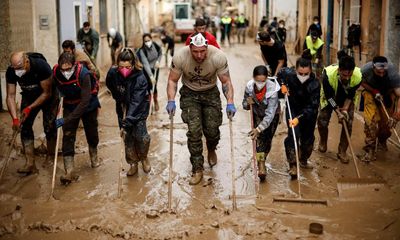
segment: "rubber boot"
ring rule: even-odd
[[[19,173],[27,174],[28,175],[33,174],[38,172],[38,170],[35,165],[34,146],[34,142],[30,140],[26,141],[24,141],[23,144],[24,151],[25,153],[26,161],[25,165],[21,168],[20,168],[16,171]]]
[[[96,168],[100,166],[100,163],[98,159],[97,148],[98,147],[89,147],[89,153],[91,162],[91,166],[92,168]]]
[[[371,148],[367,149],[366,148],[366,153],[359,159],[362,161],[368,163],[372,161],[375,161],[376,160],[376,156],[375,149]]]
[[[349,162],[349,157],[346,152],[345,147],[342,146],[342,144],[339,144],[339,146],[337,156],[341,163],[346,164],[350,163]]]
[[[158,95],[159,94],[155,93],[153,94],[154,106],[155,111],[158,111],[159,110]]]
[[[289,174],[292,180],[298,179],[297,178],[297,169],[296,164],[290,164]]]
[[[72,181],[76,181],[77,180],[79,176],[75,174],[74,169],[74,157],[72,156],[65,156],[63,157],[64,163],[65,174],[60,177],[60,181],[63,185],[67,185],[71,183]]]
[[[127,176],[133,176],[137,174],[138,170],[138,164],[136,163],[134,163],[130,165],[130,168],[127,173]]]
[[[320,137],[318,149],[319,152],[324,153],[327,151],[327,146],[328,132],[328,128],[318,127],[318,129]]]
[[[147,156],[148,154],[150,142],[150,137],[145,137],[143,141],[135,146],[138,148],[136,150],[138,154],[139,159],[142,163],[142,168],[145,173],[149,173],[151,170],[151,166]]]
[[[208,157],[207,157],[209,165],[211,168],[217,164],[217,155],[215,149],[213,150],[208,150]]]
[[[261,181],[265,181],[266,175],[266,170],[265,161],[266,157],[264,152],[260,152],[262,153],[256,153],[256,157],[258,166],[258,176],[260,180]]]
[[[291,180],[293,180],[297,179],[297,173],[295,149],[289,148],[287,150],[286,148],[286,153],[287,159],[289,163],[289,170],[288,172],[291,178]]]
[[[196,185],[200,183],[203,177],[203,171],[201,170],[199,171],[197,171],[193,173],[189,181],[189,184],[192,185]]]

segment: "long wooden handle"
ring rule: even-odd
[[[236,189],[235,178],[236,180],[235,168],[234,149],[233,138],[232,119],[233,118],[229,118],[229,122],[230,140],[231,155],[232,177],[232,204],[233,210],[237,210],[236,193]]]
[[[169,169],[168,188],[168,208],[171,213],[172,209],[172,178],[173,160],[173,119],[174,121],[172,113],[170,116],[170,152],[169,165]]]
[[[350,134],[349,134],[346,122],[342,123],[342,124],[345,131],[346,137],[348,141],[348,143],[352,156],[354,164],[356,171],[358,179],[359,178],[361,177],[360,174],[356,159],[356,157],[350,140]]]
[[[3,176],[4,173],[8,165],[10,158],[11,153],[14,147],[16,140],[17,137],[19,132],[18,130],[14,130],[12,137],[12,139],[10,143],[10,146],[6,155],[7,157],[1,170],[0,175],[0,181],[2,180]]]
[[[55,180],[57,167],[58,153],[60,138],[62,127],[60,126],[57,130],[57,134],[56,143],[54,160],[53,165],[53,169],[52,180],[50,197],[55,197],[53,196],[55,185]],[[63,116],[63,102],[64,98],[62,97],[61,97],[59,105],[57,117],[55,118],[62,118]]]
[[[256,140],[254,139],[252,139],[252,143],[253,159],[253,165],[254,177],[255,187],[256,195],[258,192],[258,188],[257,190],[258,183],[258,172],[257,167],[256,150]],[[254,129],[254,121],[253,108],[253,104],[250,104],[250,108],[251,122],[251,130]]]
[[[379,101],[385,113],[385,114],[389,120],[390,117],[385,106],[384,105],[383,101],[379,99]],[[396,136],[400,144],[400,138],[395,128],[396,127],[392,127],[392,129]]]

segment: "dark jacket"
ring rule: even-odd
[[[141,120],[146,120],[149,114],[149,98],[148,83],[142,71],[134,71],[125,79],[118,71],[118,67],[111,67],[106,78],[106,84],[116,102],[116,110],[118,117],[119,128],[120,127],[127,129],[131,127]]]
[[[316,119],[318,112],[319,105],[320,101],[320,89],[321,87],[319,81],[315,77],[314,73],[311,73],[310,78],[305,82],[303,84],[298,80],[297,75],[295,70],[291,68],[283,68],[278,74],[278,80],[281,84],[285,84],[288,88],[289,92],[288,100],[289,99],[293,118],[297,117],[301,123],[312,119]]]

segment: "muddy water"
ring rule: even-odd
[[[246,136],[250,128],[250,114],[241,108],[242,96],[246,82],[250,79],[253,67],[262,63],[256,45],[251,44],[224,49],[229,59],[230,70],[235,90],[235,100],[238,112],[233,121],[234,153],[238,210],[232,212],[232,179],[229,128],[226,114],[221,129],[221,139],[218,149],[218,163],[212,170],[205,161],[204,180],[197,186],[191,186],[187,183],[191,168],[186,141],[186,126],[180,118],[179,102],[174,120],[173,157],[172,213],[167,212],[168,200],[169,120],[164,108],[166,97],[165,92],[167,69],[161,69],[159,91],[161,106],[160,111],[149,117],[148,128],[152,139],[149,157],[153,169],[147,176],[141,169],[136,177],[129,178],[125,176],[129,166],[123,160],[122,185],[122,197],[118,199],[117,194],[121,148],[113,101],[109,95],[102,98],[102,108],[99,116],[100,132],[99,156],[103,163],[98,169],[91,169],[85,137],[82,129],[78,132],[75,162],[80,176],[79,181],[66,187],[59,184],[58,180],[63,168],[61,156],[58,160],[55,199],[48,201],[51,183],[52,166],[43,164],[44,157],[36,156],[40,174],[21,178],[15,170],[23,164],[19,140],[17,150],[13,152],[7,172],[0,186],[0,239],[213,239],[400,239],[400,183],[399,149],[389,144],[389,152],[379,152],[379,160],[370,164],[359,164],[362,177],[384,179],[387,183],[385,187],[367,187],[353,186],[342,196],[337,196],[337,177],[356,177],[353,165],[344,165],[336,160],[339,132],[336,119],[332,118],[328,148],[328,152],[324,154],[314,151],[311,160],[314,170],[301,170],[301,182],[302,198],[328,199],[328,206],[293,203],[273,203],[273,197],[297,197],[298,187],[297,181],[291,181],[288,176],[283,144],[287,129],[283,124],[279,125],[268,160],[268,173],[266,182],[259,184],[254,178],[251,140]],[[11,134],[8,114],[0,114],[1,128],[1,155],[3,160]],[[352,141],[356,152],[361,152],[364,136],[361,122],[355,121]],[[324,234],[320,236],[309,234],[308,227],[311,222],[318,222],[324,225]],[[41,131],[37,121],[37,132]],[[41,145],[38,138],[36,145]]]

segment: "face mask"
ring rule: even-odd
[[[285,26],[282,24],[280,24],[279,27],[282,28]]]
[[[123,77],[126,78],[131,73],[132,69],[130,69],[123,67],[125,68],[119,68],[118,70]]]
[[[149,42],[145,42],[145,44],[149,49],[152,45],[152,41],[147,41]]]
[[[303,83],[309,79],[310,75],[309,74],[305,76],[302,76],[298,74],[297,73],[297,77],[301,83]]]
[[[314,21],[314,24],[317,25],[320,23],[318,21]]]
[[[75,71],[74,68],[68,71],[62,71],[63,76],[68,80],[70,79],[74,72]]]
[[[18,77],[22,77],[26,72],[26,70],[25,69],[21,69],[19,70],[15,70],[15,73]]]
[[[90,31],[88,30],[84,30],[83,29],[84,33],[88,33]]]
[[[255,83],[257,90],[260,90],[264,88],[266,84],[266,80],[265,82],[261,82],[255,81]]]

